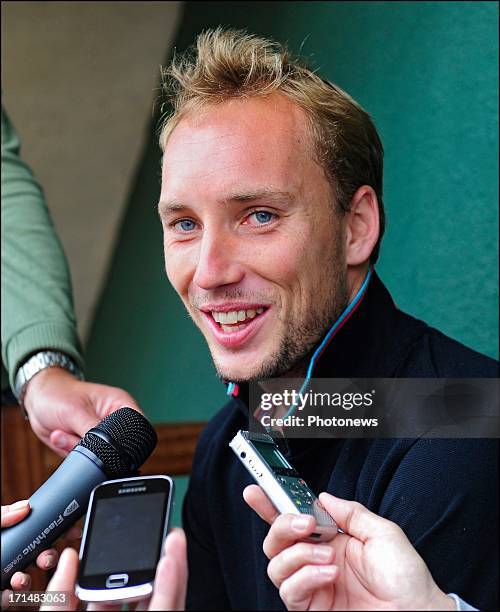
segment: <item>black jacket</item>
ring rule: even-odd
[[[498,609],[498,504],[497,441],[457,439],[384,439],[314,440],[290,439],[288,458],[316,493],[327,491],[344,498],[357,500],[376,513],[399,524],[426,562],[437,584],[446,592],[454,592],[479,609]],[[268,561],[261,549],[268,527],[242,500],[242,491],[253,480],[227,445],[239,429],[248,429],[248,409],[240,394],[239,398],[231,399],[210,422],[200,437],[184,507],[184,525],[188,541],[189,572],[188,609],[282,610],[284,606],[266,572]],[[315,369],[315,377],[413,377],[474,378],[498,376],[498,367],[495,361],[471,350],[397,309],[380,279],[375,274],[359,307],[326,349]]]

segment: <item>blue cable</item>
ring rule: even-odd
[[[361,298],[367,286],[372,275],[372,268],[370,267],[363,283],[353,299],[348,305],[343,312],[332,326],[327,334],[311,358],[304,382],[299,392],[299,395],[304,392],[309,383],[315,363],[319,355],[332,336],[350,313],[357,305]],[[284,418],[291,416],[298,406],[295,403],[286,413]]]

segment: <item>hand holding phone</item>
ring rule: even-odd
[[[173,528],[168,534],[163,547],[163,553],[156,571],[153,593],[150,599],[141,601],[134,610],[185,610],[185,606],[188,574],[187,563],[186,539],[183,530],[179,528]],[[73,611],[78,609],[78,601],[74,593],[78,567],[78,555],[75,550],[68,548],[63,551],[59,564],[47,588],[47,592],[64,592],[69,594],[65,604],[43,604],[40,609],[41,612],[56,612]],[[88,603],[87,612],[104,609],[102,602]],[[122,608],[120,604],[106,604],[106,610]]]
[[[152,594],[156,568],[160,558],[162,546],[168,531],[174,487],[172,479],[167,476],[145,476],[108,481],[99,485],[92,491],[82,539],[76,594],[82,601],[132,601],[146,598]]]

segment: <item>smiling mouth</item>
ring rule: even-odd
[[[256,319],[265,312],[268,308],[260,307],[256,309],[237,310],[225,312],[218,312],[214,311],[210,312],[210,315],[218,326],[226,333],[233,333],[244,330],[254,319]]]

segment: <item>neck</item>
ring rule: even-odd
[[[362,285],[365,279],[369,269],[369,264],[370,263],[366,262],[362,264],[357,266],[350,266],[347,271],[346,280],[347,288],[348,302],[351,303],[354,298]]]
[[[337,321],[341,318],[343,313],[347,310],[349,306],[356,298],[367,276],[369,268],[368,262],[361,265],[349,268],[347,272],[347,290],[348,300],[341,314],[337,317]],[[281,375],[281,378],[306,378],[311,356],[312,355],[308,354],[302,358],[287,372]],[[325,337],[335,324],[335,323],[326,328],[318,342]]]

